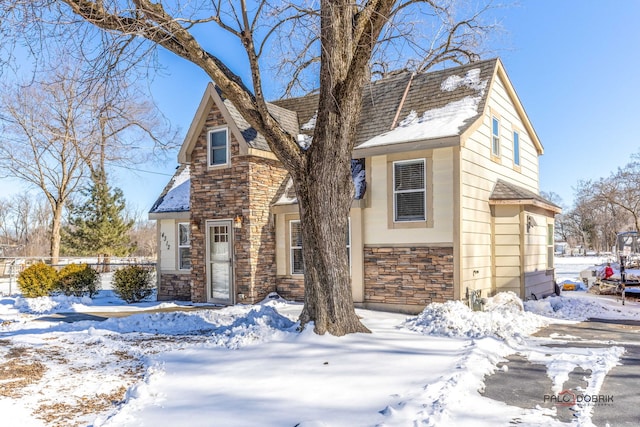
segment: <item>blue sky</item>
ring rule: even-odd
[[[640,27],[637,22],[640,12],[640,0],[619,0],[612,2],[585,0],[525,0],[493,11],[492,16],[502,24],[504,31],[492,44],[494,55],[501,58],[521,100],[545,148],[545,153],[540,159],[540,186],[542,191],[558,193],[567,208],[573,203],[573,191],[579,179],[595,179],[606,176],[629,160],[631,154],[640,152],[635,124],[640,121],[640,85],[637,75],[640,68]],[[163,77],[158,76],[152,84],[153,93],[162,112],[185,134],[209,79],[196,67],[168,53],[161,53],[160,58],[167,68]],[[141,213],[148,211],[177,166],[176,154],[167,163],[139,166],[142,170],[156,173],[134,172],[118,169],[114,175],[114,184],[122,188],[131,207]],[[236,73],[245,75],[232,49],[228,48],[222,55]]]

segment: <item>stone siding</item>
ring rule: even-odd
[[[294,276],[279,276],[277,279],[277,286],[276,290],[278,294],[287,300],[300,302],[304,302],[304,277],[301,275],[296,275]]]
[[[195,302],[207,302],[206,249],[205,244],[206,220],[231,220],[237,215],[243,215],[243,228],[233,230],[234,270],[234,279],[235,295],[242,294],[245,299],[237,299],[238,303],[254,303],[262,299],[270,292],[275,291],[275,231],[270,216],[270,206],[279,188],[286,176],[286,171],[277,161],[254,156],[239,156],[239,143],[230,131],[231,166],[222,168],[209,168],[207,164],[207,130],[212,127],[226,124],[220,111],[214,106],[207,118],[206,123],[192,151],[191,174],[191,194],[190,207],[192,227],[192,243],[191,300]]]
[[[364,246],[364,295],[365,303],[399,304],[406,305],[427,305],[432,302],[443,302],[454,299],[453,274],[454,268],[452,247],[382,247]]]
[[[158,287],[157,300],[160,301],[172,300],[189,301],[191,300],[191,287],[190,274],[179,274],[161,273]]]

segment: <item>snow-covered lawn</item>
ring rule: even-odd
[[[588,392],[597,394],[606,373],[618,362],[622,347],[551,349],[542,345],[550,341],[530,334],[553,322],[574,322],[587,317],[640,319],[640,305],[633,301],[622,307],[614,298],[567,291],[560,297],[526,302],[524,312],[520,301],[511,294],[500,294],[489,301],[486,312],[472,312],[460,302],[430,305],[418,316],[357,310],[372,333],[342,337],[318,336],[308,330],[298,334],[296,321],[301,305],[273,298],[257,305],[210,309],[158,312],[179,307],[172,303],[145,303],[128,306],[105,290],[96,299],[0,297],[0,425],[15,426],[304,426],[506,426],[516,417],[522,425],[564,425],[554,419],[555,408],[520,409],[484,397],[477,391],[483,388],[485,376],[495,371],[507,355],[517,353],[546,366],[556,393],[561,392],[563,380],[577,365],[590,372]],[[133,310],[133,315],[100,321],[60,322],[50,315],[62,312],[110,313]],[[590,408],[577,409],[574,425],[590,426]],[[557,266],[568,276],[577,277],[579,270],[561,263]]]

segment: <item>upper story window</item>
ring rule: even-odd
[[[519,134],[516,130],[513,133],[513,157],[514,165],[516,166],[520,166],[520,149],[519,138]]]
[[[426,164],[425,159],[415,159],[417,160],[399,161],[393,163],[393,192],[394,214],[394,221],[398,222],[421,221],[426,221]]]
[[[219,166],[229,164],[229,152],[228,133],[226,128],[222,128],[209,131],[208,136],[208,166]]]
[[[492,119],[492,155],[496,157],[500,157],[500,123],[498,118],[494,117]]]
[[[187,270],[191,268],[190,238],[190,227],[189,223],[178,223],[178,265],[180,270]]]

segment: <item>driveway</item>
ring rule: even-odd
[[[627,320],[607,320],[594,318],[582,323],[563,325],[555,324],[538,332],[536,336],[554,338],[554,342],[548,347],[569,348],[583,347],[587,348],[617,346],[624,347],[626,351],[620,360],[621,365],[613,367],[606,376],[599,393],[606,401],[594,404],[591,419],[594,425],[603,427],[640,426],[640,391],[638,387],[640,383],[640,322]],[[537,406],[551,408],[556,406],[558,420],[569,423],[574,417],[571,408],[544,401],[544,395],[552,395],[552,382],[547,375],[547,366],[532,363],[520,354],[508,357],[507,369],[499,370],[485,380],[486,387],[483,396],[504,402],[509,405],[532,409]],[[563,386],[564,390],[583,390],[587,385],[585,378],[590,374],[576,367]],[[569,342],[557,336],[574,336]]]

